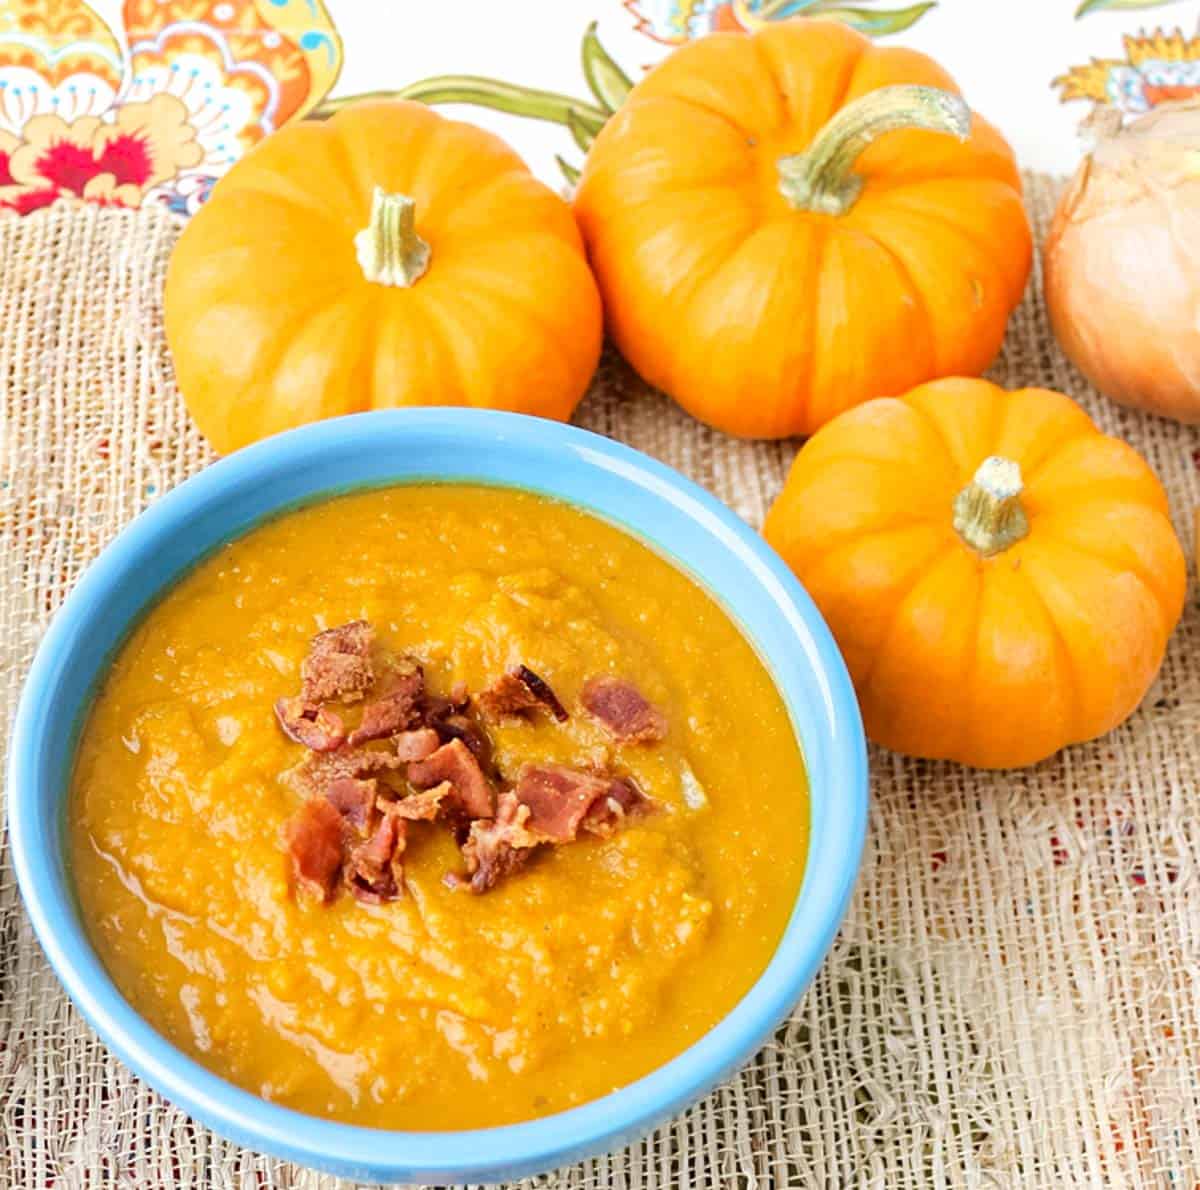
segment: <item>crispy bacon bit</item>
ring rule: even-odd
[[[547,682],[525,665],[518,665],[495,680],[489,689],[481,693],[478,698],[479,706],[488,719],[501,719],[507,717],[524,717],[539,709],[547,709],[559,723],[566,721],[570,716]]]
[[[460,739],[474,756],[485,772],[493,772],[493,757],[491,739],[481,726],[472,718],[466,714],[452,713],[434,722],[433,727],[441,740],[448,743]]]
[[[420,717],[420,706],[424,693],[424,674],[421,664],[410,656],[398,659],[381,684],[384,688],[365,704],[360,725],[349,735],[349,743],[354,746],[392,735],[402,730],[415,726]]]
[[[519,665],[514,674],[529,690],[537,700],[547,707],[557,722],[566,722],[570,716],[548,683],[537,674],[524,665]]]
[[[506,671],[493,681],[489,688],[479,693],[477,701],[484,716],[490,720],[521,716],[538,707],[540,703],[527,686],[515,673]]]
[[[519,773],[514,795],[529,811],[526,827],[540,842],[563,843],[574,841],[580,830],[602,835],[609,835],[623,822],[626,815],[647,805],[648,801],[630,780],[583,772],[558,765],[526,765]]]
[[[662,739],[668,730],[665,716],[647,700],[633,684],[625,680],[606,675],[599,675],[588,679],[581,692],[581,700],[585,708],[613,737],[622,742],[651,743]]]
[[[307,801],[285,825],[284,834],[297,883],[325,901],[331,900],[336,879],[343,860],[343,833],[342,816],[325,798],[316,797]]]
[[[402,732],[395,736],[394,743],[398,759],[404,762],[423,760],[437,750],[441,743],[438,733],[431,728],[423,727],[414,730]]]
[[[439,818],[449,823],[454,829],[460,843],[466,840],[472,822],[478,820],[478,816],[471,811],[479,809],[480,805],[470,806],[464,802],[455,784],[448,779],[431,788],[408,796],[390,804],[390,810],[403,819],[433,821]]]
[[[301,698],[310,705],[337,698],[347,702],[358,700],[374,681],[369,652],[374,633],[371,625],[366,620],[357,620],[319,633],[312,640],[309,653],[301,665]]]
[[[515,793],[516,797],[528,810],[527,827],[540,841],[558,843],[570,842],[576,838],[580,824],[594,803],[606,797],[609,782],[596,776],[556,765],[535,766],[527,765],[519,772]]]
[[[468,818],[490,818],[494,811],[493,793],[476,757],[460,739],[455,739],[442,746],[426,759],[408,764],[407,776],[410,783],[419,790],[426,790],[448,781],[453,787],[455,797]]]
[[[340,747],[345,741],[344,726],[339,716],[316,705],[307,705],[301,697],[284,697],[275,702],[275,713],[280,726],[288,738],[315,751],[329,751]]]
[[[407,823],[391,813],[381,813],[370,837],[350,850],[346,860],[345,878],[354,895],[360,900],[371,903],[380,903],[397,898],[403,892],[404,886],[402,857],[407,843]]]
[[[319,753],[309,752],[301,762],[283,774],[283,779],[296,791],[309,796],[324,796],[334,781],[344,778],[364,778],[400,768],[404,761],[397,754],[388,751],[344,747],[336,751]]]
[[[481,894],[490,890],[498,881],[520,869],[528,860],[540,840],[527,831],[525,824],[529,816],[529,808],[522,805],[511,790],[499,794],[496,817],[490,820],[478,820],[472,823],[469,837],[462,850],[466,863],[469,886],[474,893]]]
[[[462,849],[471,890],[478,894],[490,890],[498,881],[522,867],[539,846],[573,842],[581,831],[607,837],[622,825],[630,814],[648,809],[651,803],[629,779],[583,772],[558,765],[527,765],[522,769],[515,788],[499,794],[495,819],[474,820]],[[448,882],[455,885],[461,880],[452,876]]]
[[[351,777],[335,779],[329,786],[325,797],[339,814],[345,824],[361,833],[367,832],[377,796],[377,781],[373,779],[363,780]]]
[[[448,781],[444,781],[429,790],[408,796],[390,805],[388,810],[401,819],[431,821],[436,819],[442,810],[444,802],[453,797],[455,787]]]
[[[460,681],[453,684],[447,696],[438,695],[426,690],[421,706],[421,716],[424,723],[432,725],[452,714],[464,712],[469,706],[470,696],[465,683]]]
[[[603,838],[609,837],[625,824],[628,817],[634,814],[647,812],[654,807],[654,803],[642,793],[629,778],[612,778],[603,798],[593,802],[580,825],[580,829]]]
[[[493,771],[491,739],[480,725],[467,711],[471,700],[465,684],[457,681],[451,688],[449,698],[426,693],[422,707],[422,721],[437,732],[444,744],[459,738],[473,752],[485,772]]]

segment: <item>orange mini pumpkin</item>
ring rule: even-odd
[[[182,234],[170,262],[165,297],[165,326],[181,392],[200,429],[220,452],[301,423],[360,410],[406,405],[470,405],[567,419],[585,391],[600,354],[602,322],[599,298],[569,205],[531,175],[516,153],[489,132],[441,117],[420,103],[393,101],[356,105],[324,123],[294,123],[280,130],[232,168]]]
[[[1135,710],[1160,666],[1168,638],[1182,613],[1186,582],[1185,562],[1159,481],[1131,446],[1103,434],[1070,398],[1040,388],[1007,392],[983,380],[948,379],[920,386],[903,397],[873,400],[831,421],[803,447],[765,524],[765,534],[803,582],[834,631],[855,683],[869,736],[899,752],[987,767],[1023,766],[1112,729]]]
[[[633,368],[699,418],[729,433],[760,438],[810,433],[840,411],[869,398],[896,393],[936,376],[980,373],[999,349],[1009,315],[1022,295],[1031,261],[1031,239],[1013,155],[999,134],[958,100],[953,80],[928,57],[906,49],[878,47],[838,22],[805,18],[770,24],[752,35],[715,34],[678,49],[637,85],[591,146],[575,205],[605,302],[609,332]]]

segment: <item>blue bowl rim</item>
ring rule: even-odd
[[[19,703],[9,757],[7,813],[14,868],[36,936],[69,996],[110,1049],[146,1081],[197,1119],[242,1144],[347,1176],[478,1181],[531,1174],[602,1151],[608,1142],[623,1143],[685,1107],[749,1059],[798,1001],[831,945],[853,892],[864,842],[868,807],[867,751],[858,705],[843,659],[819,611],[780,558],[755,531],[705,489],[643,452],[578,427],[500,411],[426,408],[356,414],[300,427],[246,447],[182,482],[135,518],[90,565],[53,619],[38,649]],[[820,662],[813,677],[822,685],[830,763],[840,779],[829,795],[829,838],[809,852],[802,888],[771,962],[739,1003],[711,1030],[672,1060],[629,1085],[575,1108],[523,1123],[463,1131],[389,1131],[329,1121],[268,1102],[209,1071],[154,1030],[118,992],[82,932],[68,880],[59,880],[38,824],[41,742],[59,729],[41,713],[54,687],[58,657],[79,626],[136,567],[139,558],[158,538],[185,523],[190,511],[253,473],[272,473],[312,448],[348,437],[372,446],[382,434],[449,433],[493,447],[497,440],[572,454],[581,465],[605,467],[691,510],[728,543],[734,541],[757,582],[768,586],[775,602],[802,622],[807,652]],[[704,585],[704,576],[646,533],[630,530]],[[800,920],[799,909],[811,890],[820,913]],[[782,679],[771,670],[793,718],[797,709]],[[530,482],[528,489],[554,496],[554,486]],[[155,589],[150,607],[179,576]],[[310,496],[313,503],[336,493],[327,488]],[[753,624],[741,627],[753,641]]]

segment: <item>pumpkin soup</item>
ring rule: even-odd
[[[629,535],[574,508],[530,494],[464,485],[414,485],[348,495],[288,514],[221,548],[151,609],[118,655],[82,733],[71,793],[71,865],[93,942],[124,996],[166,1036],[213,1071],[277,1103],[333,1119],[395,1129],[451,1129],[510,1123],[571,1107],[628,1083],[674,1057],[726,1015],[766,967],[788,919],[802,878],[809,816],[803,763],[786,709],[765,668],[730,619],[692,580]]]

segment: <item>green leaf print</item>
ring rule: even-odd
[[[600,43],[597,34],[597,22],[593,21],[587,28],[582,45],[582,64],[585,78],[594,98],[610,114],[621,106],[633,85],[630,79]]]
[[[555,160],[566,181],[572,186],[576,185],[581,174],[581,170],[568,162],[560,155],[556,155]]]
[[[586,154],[590,147],[598,129],[592,129],[578,114],[574,109],[570,109],[567,114],[567,127],[577,146]]]
[[[929,11],[937,6],[937,0],[925,0],[925,2],[914,4],[904,8],[887,10],[874,10],[859,6],[819,3],[809,11],[811,15],[840,20],[858,31],[871,36],[880,36],[902,31],[910,27]]]
[[[553,92],[508,83],[487,77],[463,75],[447,75],[424,79],[393,90],[353,95],[325,101],[313,114],[317,118],[325,118],[344,108],[366,99],[395,98],[418,100],[430,104],[453,103],[472,104],[520,116],[545,120],[566,125],[573,118],[594,134],[608,118],[607,111],[579,99]]]
[[[1093,12],[1109,10],[1124,10],[1147,9],[1161,7],[1178,2],[1178,0],[1083,0],[1076,9],[1075,15],[1077,19]]]

